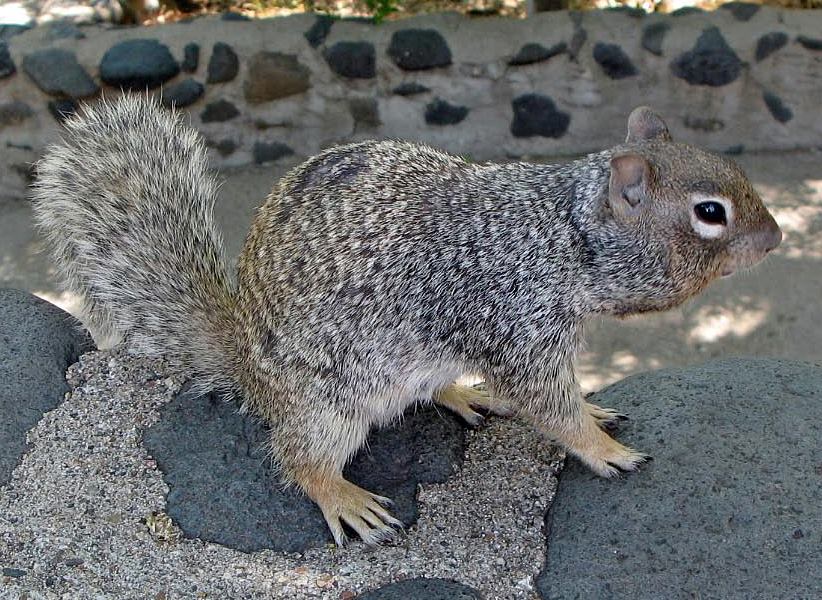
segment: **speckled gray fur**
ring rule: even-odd
[[[123,335],[140,351],[167,353],[225,391],[242,392],[246,407],[270,424],[272,456],[287,481],[296,483],[320,505],[339,543],[345,540],[340,518],[371,543],[388,535],[396,522],[381,506],[387,502],[341,479],[342,466],[363,443],[371,426],[396,420],[410,403],[431,401],[467,372],[484,376],[493,402],[513,407],[603,476],[637,468],[644,455],[619,445],[598,428],[612,416],[582,401],[572,367],[585,317],[595,313],[625,314],[670,308],[698,292],[719,274],[756,263],[779,230],[740,170],[727,159],[671,142],[665,124],[647,108],[632,112],[627,143],[564,165],[474,164],[424,146],[401,142],[368,142],[330,149],[296,168],[278,183],[254,221],[240,260],[236,288],[230,281],[211,213],[215,184],[206,171],[203,144],[173,116],[139,95],[111,103],[100,103],[69,124],[67,142],[52,149],[40,165],[35,205],[37,216],[71,285],[88,299],[92,325]],[[693,224],[692,196],[707,187],[733,205],[730,223],[714,240],[700,237]]]

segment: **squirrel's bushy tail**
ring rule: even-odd
[[[126,95],[114,101],[104,101],[88,107],[78,116],[67,120],[64,140],[50,148],[38,164],[33,202],[35,219],[46,239],[68,289],[81,295],[85,303],[84,320],[96,336],[120,335],[139,354],[162,354],[203,377],[200,382],[227,391],[233,390],[234,334],[234,289],[226,268],[222,239],[212,219],[217,186],[215,178],[208,173],[205,147],[195,132],[181,123],[180,117],[145,96]]]

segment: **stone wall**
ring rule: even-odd
[[[46,144],[60,135],[60,120],[82,102],[126,88],[161,94],[165,103],[183,107],[209,144],[214,167],[298,160],[332,144],[369,138],[402,138],[423,141],[479,160],[586,153],[619,142],[623,136],[627,114],[635,105],[648,104],[662,112],[676,138],[726,152],[822,147],[822,11],[783,11],[734,2],[711,14],[691,9],[665,16],[623,11],[541,13],[525,20],[465,17],[452,14],[429,15],[381,24],[306,15],[251,21],[211,16],[165,26],[130,28],[97,25],[80,27],[60,22],[23,31],[0,29],[0,197],[22,197],[32,164]]]

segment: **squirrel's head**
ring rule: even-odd
[[[664,259],[664,274],[656,294],[651,288],[647,298],[636,297],[636,306],[624,306],[623,313],[665,309],[678,304],[700,291],[714,279],[755,265],[781,243],[781,230],[741,169],[730,159],[688,145],[674,143],[663,120],[648,107],[634,109],[629,118],[626,143],[612,150],[607,202],[609,216],[618,230],[630,230],[659,269],[660,259]]]

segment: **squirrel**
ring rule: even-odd
[[[294,168],[277,183],[255,217],[240,257],[236,279],[230,275],[212,212],[218,186],[201,139],[178,115],[145,96],[126,95],[87,107],[66,122],[65,139],[48,149],[38,164],[33,193],[34,217],[70,290],[85,300],[83,320],[96,336],[117,334],[138,354],[164,354],[198,377],[199,386],[242,397],[243,406],[270,426],[271,455],[285,484],[296,485],[318,505],[338,545],[353,531],[369,545],[391,537],[402,524],[391,514],[389,499],[357,487],[342,476],[345,464],[364,443],[371,428],[396,421],[410,404],[432,401],[477,424],[482,411],[523,417],[600,476],[636,470],[649,456],[617,443],[606,431],[624,415],[585,402],[573,370],[585,320],[594,315],[621,316],[673,308],[704,289],[712,280],[755,265],[781,242],[781,231],[741,169],[728,158],[673,141],[663,120],[647,106],[630,113],[624,144],[563,164],[473,163],[424,145],[400,141],[370,141],[329,148]],[[486,392],[454,383],[464,374],[479,374],[486,383]]]

